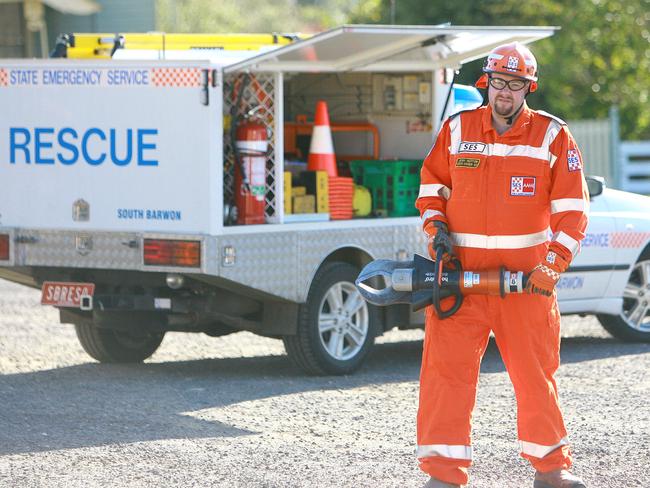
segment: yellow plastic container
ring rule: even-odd
[[[358,185],[354,185],[353,208],[353,213],[355,217],[365,217],[371,214],[372,208],[372,197],[370,191],[365,187]]]

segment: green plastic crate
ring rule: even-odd
[[[418,211],[414,205],[419,192],[420,180],[421,160],[356,160],[350,162],[350,168],[355,183],[368,188],[372,195],[373,211],[379,213],[386,212],[388,216],[395,217],[418,215]]]

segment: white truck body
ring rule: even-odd
[[[221,122],[218,98],[211,106],[201,104],[201,74],[210,68],[204,64],[163,63],[83,62],[39,61],[4,62],[1,68],[9,84],[0,90],[4,117],[0,118],[1,176],[4,182],[2,196],[2,225],[12,227],[88,231],[138,231],[207,234],[216,234],[218,197],[221,192],[217,162],[221,151]],[[79,199],[86,201],[91,209],[90,219],[82,221],[72,219],[72,204]],[[165,77],[185,77],[188,87],[165,87]]]

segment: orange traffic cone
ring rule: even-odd
[[[311,141],[307,167],[311,171],[323,170],[327,172],[329,176],[338,176],[333,146],[327,105],[325,101],[321,100],[317,102],[314,126]]]

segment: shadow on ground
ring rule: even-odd
[[[258,399],[304,392],[331,389],[344,390],[366,385],[417,381],[423,341],[378,344],[364,367],[354,375],[342,377],[307,377],[290,365],[286,356],[216,359],[132,365],[105,365],[92,363],[43,371],[0,376],[0,455],[166,439],[225,437],[249,435],[255,433],[220,423],[192,418],[182,413],[235,404]],[[562,341],[562,363],[571,363],[630,355],[650,353],[650,344],[629,344],[605,338],[571,337]],[[483,361],[482,372],[487,374],[502,372],[504,368],[495,343],[491,340]]]

